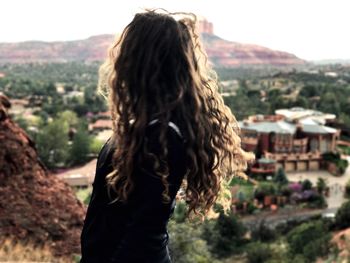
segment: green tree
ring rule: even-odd
[[[70,163],[74,165],[76,164],[80,164],[85,163],[88,159],[89,149],[90,151],[91,138],[88,133],[87,130],[82,127],[79,127],[76,134],[74,136],[70,151]]]
[[[322,93],[319,105],[320,106],[320,110],[327,113],[332,113],[338,115],[341,113],[339,99],[337,96],[333,91]]]
[[[197,226],[187,223],[175,223],[174,221],[170,221],[169,226],[169,232],[170,240],[169,245],[170,255],[173,263],[218,263],[210,253],[206,241],[201,238],[201,228]]]
[[[268,226],[265,221],[266,220],[261,220],[252,231],[251,234],[252,238],[257,241],[266,242],[274,240],[276,237],[276,231],[268,227]]]
[[[269,245],[260,242],[256,242],[248,245],[247,250],[247,259],[248,263],[264,263],[268,260],[273,256],[273,252]]]
[[[69,127],[77,127],[79,120],[76,113],[72,111],[68,110],[65,110],[65,111],[58,113],[58,117],[61,122],[64,122],[68,123]]]
[[[336,218],[335,222],[337,227],[341,229],[342,229],[346,228],[350,226],[350,201],[346,201],[348,202],[343,203],[341,207],[338,210],[336,214]]]
[[[310,180],[306,179],[302,182],[302,189],[303,191],[312,189],[312,182]]]
[[[239,222],[236,216],[232,213],[226,214],[221,211],[218,218],[215,222],[211,221],[207,221],[203,231],[203,237],[208,243],[213,254],[219,257],[226,257],[239,251],[241,247],[245,242],[244,236],[246,232],[246,229],[243,224]]]
[[[181,223],[185,222],[186,218],[187,207],[185,202],[183,201],[178,201],[175,208],[173,217],[174,219],[177,223]]]
[[[300,254],[306,258],[308,262],[314,262],[315,259],[320,256],[324,256],[328,254],[330,247],[330,240],[331,236],[328,231],[328,227],[321,221],[312,222],[304,223],[298,226],[288,233],[287,237],[287,241],[289,245],[289,250],[291,255],[295,255]]]
[[[90,142],[89,152],[93,154],[98,155],[101,150],[103,146],[104,142],[103,142],[100,140],[96,138],[92,138]]]
[[[68,142],[68,125],[65,121],[63,123],[58,120],[55,120],[47,124],[47,126],[41,127],[36,139],[39,155],[41,159],[47,167],[52,168],[64,165],[67,159],[69,153]]]
[[[283,185],[284,185],[288,184],[288,180],[286,175],[284,169],[280,167],[274,177],[274,182],[275,182],[282,186]]]
[[[318,178],[316,186],[317,188],[318,193],[322,194],[325,189],[326,189],[327,185],[326,180],[322,178]]]

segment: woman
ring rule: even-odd
[[[247,157],[240,147],[237,122],[218,93],[215,77],[206,67],[206,58],[196,33],[196,20],[193,14],[168,13],[153,11],[146,11],[135,15],[134,19],[124,30],[120,38],[110,50],[109,59],[101,68],[100,88],[107,71],[109,101],[114,127],[113,135],[103,147],[98,158],[96,173],[91,200],[88,209],[81,238],[82,244],[82,262],[148,262],[153,263],[170,262],[167,246],[168,242],[167,223],[174,210],[176,195],[184,179],[184,191],[189,213],[205,215],[216,201],[223,176],[239,172],[245,169]]]

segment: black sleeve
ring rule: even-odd
[[[138,169],[137,180],[139,183],[136,187],[130,202],[130,219],[127,224],[125,234],[121,241],[118,245],[113,255],[111,262],[131,262],[137,253],[151,253],[158,250],[167,245],[168,238],[166,230],[166,225],[175,205],[175,197],[183,179],[185,166],[184,159],[184,146],[182,138],[171,128],[168,128],[167,134],[168,146],[168,154],[169,176],[168,175],[170,203],[163,203],[162,195],[164,188],[162,181],[148,165],[146,172]],[[148,147],[151,153],[158,154],[160,150],[160,146],[158,141],[159,133],[159,125],[153,125],[152,129],[148,136]]]

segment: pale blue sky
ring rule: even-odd
[[[208,18],[214,25],[214,30],[217,35],[228,40],[261,45],[274,49],[290,52],[304,59],[350,59],[350,0],[215,0],[211,1],[189,0],[113,0],[1,0],[0,31],[0,42],[6,42],[32,40],[43,40],[47,41],[83,39],[96,34],[110,33],[114,34],[120,32],[138,10],[144,7],[161,7],[173,11],[190,11]]]

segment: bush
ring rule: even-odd
[[[350,226],[350,201],[346,201],[348,202],[343,203],[341,207],[338,209],[335,220],[335,223],[338,228],[342,229],[346,228]]]
[[[176,204],[173,217],[176,222],[179,223],[183,223],[186,219],[187,208],[186,203],[182,201],[178,201]]]
[[[322,178],[318,178],[317,183],[317,190],[319,194],[322,194],[325,189],[327,188],[327,184],[326,180]]]
[[[72,165],[81,164],[85,163],[88,159],[88,152],[89,154],[90,144],[91,138],[87,131],[83,127],[79,127],[78,131],[77,132],[74,136],[72,144],[69,152],[70,156],[70,162]]]
[[[348,161],[344,159],[341,159],[341,157],[339,153],[325,153],[322,155],[324,160],[328,162],[333,163],[336,165],[337,169],[337,174],[344,174],[345,171],[348,166]]]
[[[254,193],[254,197],[260,201],[262,201],[266,195],[272,195],[276,194],[276,188],[274,184],[268,183],[260,183],[258,187],[255,191]]]
[[[344,174],[348,166],[348,161],[344,159],[339,159],[336,164],[340,174]]]
[[[329,233],[322,237],[311,242],[305,245],[303,252],[304,257],[310,262],[314,262],[317,257],[322,256],[326,256],[330,250],[330,246],[331,234]]]
[[[248,201],[247,208],[247,213],[249,214],[253,214],[256,209],[257,211],[257,208],[253,203],[251,200],[249,203]]]
[[[321,221],[317,221],[315,222],[310,222],[302,224],[291,231],[287,236],[287,241],[289,245],[289,250],[291,255],[295,255],[300,254],[306,258],[308,262],[312,262],[319,256],[323,256],[327,255],[330,249],[330,240],[331,236],[328,232],[328,227]]]
[[[55,120],[40,128],[40,132],[38,134],[36,138],[37,147],[39,154],[40,158],[43,162],[48,168],[52,168],[64,166],[69,156],[68,133],[68,123],[62,123],[58,120]]]
[[[95,138],[93,139],[91,139],[89,148],[89,152],[94,154],[97,155],[98,155],[101,150],[104,143],[101,141]]]
[[[349,180],[346,185],[345,188],[345,196],[346,198],[350,198],[350,180]]]
[[[263,220],[262,220],[255,229],[253,229],[251,234],[253,239],[259,241],[265,242],[274,240],[276,236],[276,232],[275,231],[270,229]]]
[[[169,223],[169,230],[170,240],[169,245],[170,255],[173,263],[212,263],[217,262],[214,257],[210,253],[206,241],[201,238],[201,229],[197,226],[187,223],[178,223],[174,224],[174,220]]]
[[[258,242],[254,243],[251,243],[247,248],[247,259],[248,263],[263,263],[265,262],[272,257],[273,253],[271,247],[270,249],[269,245]]]
[[[243,224],[239,222],[236,216],[232,213],[227,215],[222,212],[220,212],[218,219],[215,221],[205,221],[203,228],[203,232],[202,237],[206,240],[210,247],[211,252],[219,257],[226,257],[239,251],[240,251],[241,246],[245,243],[244,236],[246,232],[246,229]]]
[[[312,198],[310,199],[308,203],[308,207],[313,208],[323,208],[327,207],[327,203],[323,195],[317,194],[316,195],[312,196]]]
[[[312,188],[312,182],[310,180],[306,179],[302,182],[302,189],[303,191],[307,190],[311,190]]]
[[[284,170],[282,169],[284,168],[279,168],[273,179],[274,181],[275,182],[280,185],[284,185],[288,184],[288,180]]]

